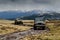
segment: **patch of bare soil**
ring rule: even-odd
[[[18,40],[22,39],[27,35],[34,35],[43,33],[48,32],[50,32],[46,29],[47,30],[33,30],[33,28],[28,30],[20,32],[18,32],[20,31],[9,34],[0,36],[0,40]]]

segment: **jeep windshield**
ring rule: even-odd
[[[44,21],[44,17],[38,17],[34,19],[36,20],[34,21]]]
[[[35,24],[38,23],[44,23],[44,17],[39,17],[35,18]]]

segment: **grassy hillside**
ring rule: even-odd
[[[13,25],[14,21],[4,20],[0,20],[0,35],[2,35],[12,33],[18,31],[24,31],[30,29],[32,27],[24,26],[14,25],[14,23]],[[26,20],[27,22],[29,21],[27,20]],[[22,21],[24,22],[26,21]],[[26,23],[24,23],[24,24],[25,24]],[[29,24],[29,23],[28,22],[28,24]],[[31,24],[31,23],[30,22],[30,24]]]
[[[50,29],[50,31],[43,33],[36,35],[28,35],[22,40],[60,40],[60,25],[58,26],[59,25],[54,25],[51,23],[45,25]],[[56,23],[55,22],[55,24],[56,24]],[[48,25],[49,25],[49,26],[48,27]]]
[[[51,23],[47,25],[46,23],[47,27],[51,30],[50,31],[38,34],[34,35],[27,35],[21,40],[60,40],[60,25],[58,26],[51,25],[53,24]],[[31,28],[30,26],[22,26],[11,24],[15,22],[14,21],[2,20],[0,20],[0,35],[2,35],[12,33],[18,31],[23,31],[27,30]],[[24,24],[33,25],[34,24],[33,20],[23,20]],[[49,25],[49,26],[48,27],[48,25]]]

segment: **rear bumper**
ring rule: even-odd
[[[44,26],[46,25],[34,25],[38,27]]]
[[[34,30],[45,30],[45,25],[34,25]]]

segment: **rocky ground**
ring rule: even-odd
[[[40,34],[46,32],[48,32],[48,30],[36,30],[31,29],[21,32],[17,31],[19,32],[10,33],[12,34],[2,35],[0,36],[0,40],[19,40],[23,39],[26,35],[33,35]]]
[[[21,31],[17,31],[9,34],[1,35],[0,36],[0,40],[20,40],[24,38],[28,35],[35,35],[47,32],[49,32],[49,29],[48,28],[44,30],[34,30],[33,28],[30,29],[29,27],[29,30]],[[17,26],[19,29],[20,27],[21,29],[21,26],[20,26],[14,25],[10,23],[14,23],[10,21],[7,21],[3,20],[5,21],[0,21],[0,23],[2,26],[1,27],[4,25],[5,28],[5,25],[10,26],[16,27]],[[32,27],[32,25],[29,25],[34,23],[27,23],[27,25],[22,26],[22,27],[23,28],[25,28],[25,26],[29,26],[27,27],[31,26]],[[25,22],[26,22],[26,21],[25,20]],[[30,21],[29,20],[29,22],[30,22]],[[9,29],[9,31],[10,31],[10,30]]]

